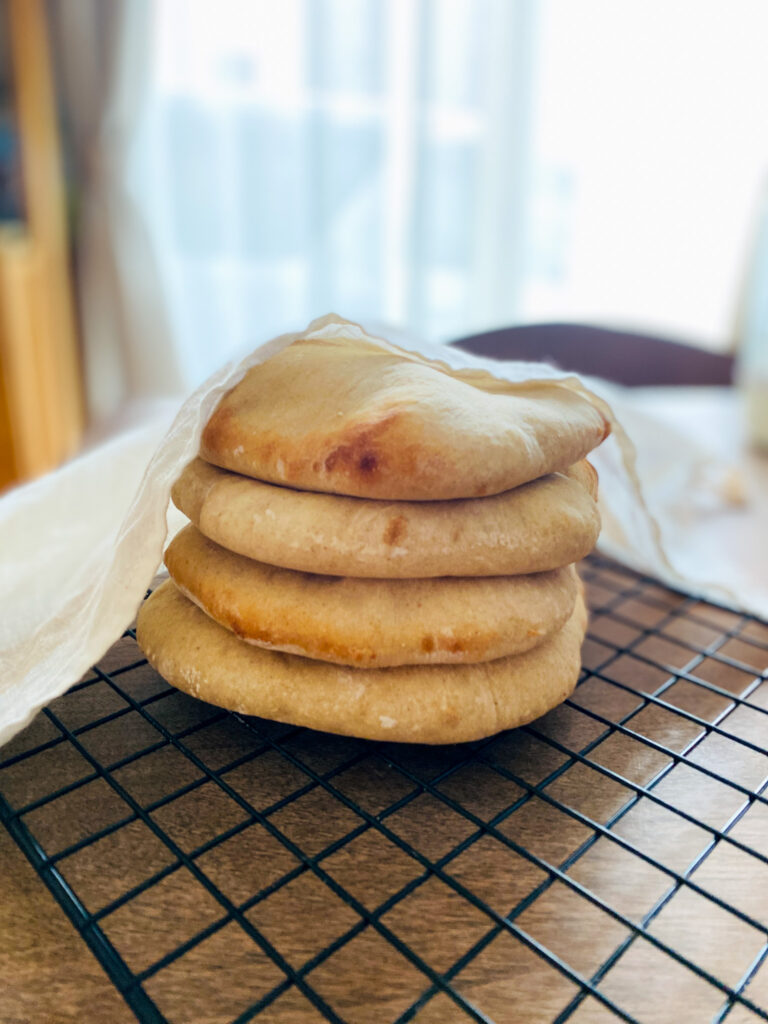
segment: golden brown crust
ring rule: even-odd
[[[522,654],[474,665],[422,666],[379,669],[348,669],[287,654],[264,650],[245,643],[209,618],[168,580],[144,604],[138,617],[137,637],[150,663],[172,684],[194,696],[232,710],[327,731],[371,739],[429,743],[454,743],[478,739],[532,720],[563,701],[575,687],[580,667],[580,647],[586,625],[586,612],[581,598],[565,626],[539,647]]]
[[[501,494],[484,498],[438,502],[388,502],[298,491],[265,483],[219,469],[199,459],[187,466],[171,492],[174,503],[206,536],[226,548],[259,561],[304,572],[389,579],[446,576],[499,576],[541,572],[574,563],[593,550],[600,528],[599,512],[589,489],[596,487],[596,475],[586,462]]]
[[[222,398],[202,433],[200,455],[212,464],[255,478],[300,489],[378,499],[420,501],[475,497],[499,493],[576,463],[603,440],[609,427],[603,415],[581,395],[557,384],[509,385],[505,394],[491,393],[434,366],[411,360],[390,351],[369,347],[356,350],[341,342],[300,340],[251,370]]]
[[[507,577],[382,580],[323,576],[276,568],[227,551],[190,526],[176,536],[164,555],[166,564],[177,586],[212,618],[242,638],[258,645],[342,665],[373,667],[400,665],[465,663],[485,661],[528,650],[561,628],[572,612],[577,592],[575,571],[570,567],[539,574]]]

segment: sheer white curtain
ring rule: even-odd
[[[146,154],[138,144],[148,97],[146,57],[152,35],[152,10],[148,0],[51,0],[48,7],[57,62],[64,135],[73,178],[77,183],[74,243],[87,403],[91,421],[108,421],[130,400],[182,392],[189,387],[167,317],[167,298],[157,270],[158,262],[145,206],[148,182]]]
[[[348,317],[404,325],[432,336],[449,335],[473,324],[514,318],[525,239],[533,5],[502,0],[283,0],[279,3],[218,2],[214,18],[207,1],[163,0],[155,5],[149,98],[142,140],[150,159],[144,196],[187,374],[195,381],[240,346],[333,309]]]
[[[578,0],[217,0],[51,0],[69,27],[61,48],[77,90],[69,96],[86,174],[81,242],[87,355],[94,406],[104,407],[127,395],[189,388],[241,347],[332,310],[370,325],[389,324],[440,339],[524,320],[576,319],[648,329],[723,348],[731,332],[761,182],[768,172],[768,4],[754,0],[726,6],[718,0]],[[93,29],[101,20],[113,28],[101,50]]]

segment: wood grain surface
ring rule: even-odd
[[[1,753],[0,793],[19,816],[125,963],[167,1021],[201,1024],[230,1022],[262,1000],[258,1021],[289,1024],[335,1019],[360,1024],[396,1021],[410,1009],[417,1024],[479,1019],[503,1022],[551,1022],[566,1011],[580,1023],[616,1020],[611,1004],[644,1023],[713,1021],[726,1004],[725,985],[764,1010],[768,1003],[768,808],[764,788],[768,779],[768,627],[672,593],[600,561],[587,567],[593,616],[584,652],[585,677],[572,701],[530,726],[477,745],[431,748],[365,743],[230,715],[170,690],[143,661],[131,637],[121,640],[84,684],[60,700]],[[5,838],[0,969],[6,982],[0,1000],[5,1022],[132,1019],[94,959]],[[730,1024],[762,1019],[757,1011],[738,1003],[726,1017]],[[582,993],[578,978],[592,981],[595,991]]]
[[[5,829],[0,828],[0,979],[0,1021],[4,1024],[57,1024],[74,1021],[90,1021],[96,1024],[125,1024],[136,1019],[108,978]]]

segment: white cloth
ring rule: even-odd
[[[130,623],[160,563],[168,528],[166,520],[171,484],[197,452],[201,430],[222,394],[249,368],[290,344],[298,335],[284,335],[259,347],[241,362],[223,367],[183,404],[163,438],[170,417],[167,410],[155,416],[153,421],[78,459],[61,470],[7,495],[0,504],[0,743],[7,741],[43,706],[74,683],[97,661]],[[606,539],[615,554],[664,578],[680,582],[656,544],[652,525],[619,456],[615,434],[596,454],[610,531]],[[544,365],[481,360],[455,349],[398,339],[403,348],[446,365],[454,372],[488,370],[501,383],[547,378],[569,387],[582,387],[575,379]],[[343,334],[354,343],[388,344],[371,338],[355,325],[330,316],[312,324],[306,333],[318,336]],[[604,386],[614,400],[621,401],[621,391]],[[690,586],[704,593],[701,579],[690,579]],[[679,446],[673,453],[678,462],[686,456]],[[750,594],[741,594],[744,606],[749,607]],[[768,611],[765,600],[755,610]],[[592,391],[592,401],[602,404]]]
[[[608,400],[637,449],[637,470],[648,506],[659,526],[664,547],[676,571],[672,576],[661,565],[649,566],[634,549],[631,537],[622,537],[617,525],[610,521],[611,488],[607,479],[601,502],[604,522],[599,548],[640,571],[649,571],[692,594],[768,619],[768,457],[750,448],[746,435],[743,393],[735,388],[652,388],[622,389],[600,381],[599,390]],[[600,467],[606,454],[598,450],[593,461]]]

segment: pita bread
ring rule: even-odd
[[[419,501],[477,497],[499,493],[572,465],[599,444],[611,430],[605,417],[586,398],[566,387],[544,383],[510,385],[503,395],[483,389],[481,381],[461,379],[431,364],[373,346],[352,347],[347,339],[299,339],[278,354],[249,370],[241,381],[222,398],[202,433],[200,455],[212,464],[255,478],[300,489],[378,499]]]
[[[585,460],[562,474],[553,474],[497,496],[446,502],[386,502],[297,491],[257,481],[212,467],[200,459],[187,466],[171,492],[175,505],[208,537],[229,550],[266,563],[300,571],[333,575],[397,579],[421,577],[518,575],[544,571],[577,562],[592,550],[599,534],[600,518],[595,501],[597,474]]]
[[[180,590],[219,623],[250,643],[341,665],[372,667],[480,662],[528,650],[562,627],[574,608],[577,590],[575,570],[569,567],[542,574],[505,577],[381,580],[315,575],[277,568],[227,551],[190,526],[177,535],[165,553],[165,563]]]
[[[236,712],[368,739],[439,744],[475,740],[532,720],[563,701],[575,687],[580,669],[580,648],[586,625],[586,612],[581,596],[567,625],[539,647],[519,655],[473,665],[424,666],[377,669],[352,669],[250,646],[212,620],[182,595],[171,580],[159,587],[143,605],[138,617],[137,638],[151,664],[169,683],[198,698]]]

